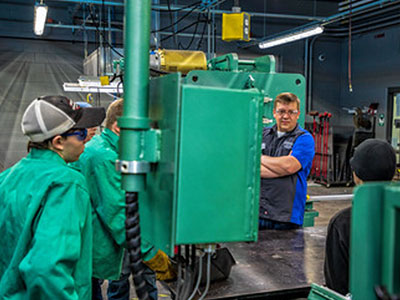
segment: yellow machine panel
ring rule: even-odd
[[[235,41],[239,40],[246,41],[250,41],[250,14],[243,12],[241,13],[224,13],[222,16],[222,40],[227,41]]]
[[[160,62],[161,70],[172,72],[180,72],[185,74],[192,70],[207,70],[207,60],[204,52],[200,51],[173,50],[164,50],[159,51],[160,58]]]

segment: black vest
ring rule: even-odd
[[[264,218],[276,221],[285,222],[290,222],[293,204],[295,196],[297,180],[297,173],[291,175],[269,179],[261,178],[260,197],[260,209],[259,214],[260,218]],[[305,132],[299,129],[299,125],[296,125],[295,129],[278,138],[276,125],[272,127],[264,128],[263,132],[262,147],[262,155],[266,155],[276,157],[289,155],[296,139]]]

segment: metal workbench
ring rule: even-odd
[[[293,299],[307,296],[311,282],[324,284],[323,266],[326,231],[326,226],[322,226],[286,231],[268,230],[259,232],[259,241],[255,243],[231,243],[226,245],[232,253],[237,263],[232,268],[230,277],[226,280],[212,284],[206,299]]]

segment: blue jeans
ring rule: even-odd
[[[278,230],[284,230],[297,229],[301,227],[300,225],[293,223],[287,222],[283,222],[275,221],[267,219],[260,218],[259,221],[259,230],[273,229]]]
[[[119,280],[110,280],[108,286],[107,295],[109,300],[129,300],[130,285],[129,278],[130,274],[129,261],[129,257],[128,252],[125,252],[122,270],[121,275]],[[145,286],[151,300],[157,300],[158,294],[156,283],[156,276],[155,272],[148,267],[142,263],[144,268],[143,277],[145,281]]]

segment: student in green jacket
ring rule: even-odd
[[[80,173],[70,168],[67,163],[76,161],[84,149],[84,141],[86,137],[86,128],[97,126],[103,121],[105,113],[103,108],[81,108],[64,96],[44,96],[36,99],[30,104],[23,115],[21,127],[24,134],[29,138],[28,155],[13,166],[0,174],[0,299],[91,299],[92,230],[91,221],[91,208],[85,179]]]
[[[107,110],[104,131],[99,135],[94,136],[92,140],[86,144],[85,150],[81,157],[73,166],[82,171],[86,178],[94,211],[93,218],[93,278],[93,299],[101,299],[101,295],[95,285],[97,279],[122,280],[122,282],[110,281],[109,286],[109,299],[129,299],[129,283],[128,279],[130,272],[124,262],[124,270],[121,277],[121,267],[126,245],[125,238],[125,193],[121,187],[121,174],[116,171],[115,163],[118,158],[118,146],[120,130],[117,124],[117,118],[122,116],[123,110],[123,99],[112,102]],[[153,268],[159,273],[171,277],[171,265],[167,256],[148,244],[142,238],[142,251],[143,259],[151,263],[154,259],[161,267]],[[157,299],[157,291],[155,283],[155,276],[149,269],[145,271],[149,273],[147,285],[150,297]],[[113,291],[114,285],[118,286]],[[125,297],[120,297],[122,292]]]

